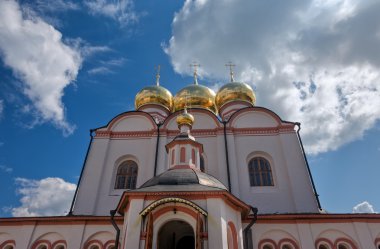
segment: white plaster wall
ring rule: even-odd
[[[317,212],[317,206],[298,140],[295,132],[288,134],[256,135],[227,134],[229,157],[231,188],[234,195],[251,205],[259,207],[259,213],[290,212]],[[80,186],[74,212],[76,214],[108,215],[110,210],[115,208],[123,191],[114,189],[117,166],[116,162],[121,158],[129,156],[137,161],[139,167],[137,183],[137,188],[152,177],[153,177],[157,136],[147,138],[135,137],[113,139],[103,138],[94,138]],[[206,173],[215,177],[228,187],[228,179],[224,138],[223,133],[211,134],[194,134],[194,136],[198,142],[203,143]],[[250,187],[247,160],[254,152],[262,152],[268,154],[271,160],[275,187]],[[278,119],[263,111],[255,110],[235,115],[230,125],[241,128],[264,127],[276,127],[279,123]],[[132,117],[127,116],[122,118],[113,125],[113,129],[120,131],[145,130],[150,132],[153,126],[147,117],[135,113]],[[224,126],[212,117],[213,114],[195,110],[188,111],[195,117],[193,131],[198,130],[222,128]],[[161,132],[158,150],[157,167],[157,175],[168,169],[168,157],[165,147],[174,137]],[[175,118],[172,114],[163,128],[170,130],[178,129]]]

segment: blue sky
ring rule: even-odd
[[[251,84],[257,93],[257,105],[272,109],[284,119],[302,122],[301,133],[322,206],[330,212],[350,213],[357,204],[368,202],[357,207],[355,211],[380,212],[380,202],[378,182],[380,151],[380,26],[379,17],[380,3],[375,0],[290,1],[286,3],[273,1],[203,1],[131,1],[87,0],[80,2],[41,0],[20,2],[0,0],[0,141],[0,216],[49,215],[66,211],[79,176],[89,141],[89,130],[103,125],[119,113],[133,109],[134,96],[142,87],[154,83],[154,65],[161,64],[161,83],[174,94],[191,81],[190,62],[200,62],[200,82],[216,90],[228,79],[228,72],[224,66],[227,61],[233,61],[236,66],[235,79]]]

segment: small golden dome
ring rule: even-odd
[[[178,126],[179,127],[183,125],[189,125],[191,128],[194,122],[194,116],[187,112],[186,108],[183,113],[179,114],[176,119]]]
[[[158,85],[153,85],[155,86],[148,86],[144,88],[139,92],[137,94],[135,98],[135,108],[138,109],[142,106],[144,105],[151,104],[159,105],[164,107],[170,111],[172,110],[173,104],[173,98],[171,93],[165,88]]]
[[[235,82],[231,82],[226,84],[220,88],[216,95],[216,99],[215,101],[218,109],[219,111],[221,107],[227,103],[234,101],[244,101],[252,104],[255,105],[256,99],[256,97],[252,89],[248,84],[244,83]]]
[[[215,92],[207,87],[200,85],[196,84],[192,84],[187,86],[179,91],[174,97],[174,111],[176,111],[186,108],[184,107],[193,108],[202,108],[210,110],[215,113],[217,112],[215,104]]]

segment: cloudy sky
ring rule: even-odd
[[[380,147],[380,3],[376,0],[302,0],[286,1],[218,0],[178,1],[88,0],[80,1],[46,0],[24,1],[0,0],[0,170],[0,216],[54,215],[66,213],[75,188],[89,141],[89,130],[106,124],[115,115],[133,108],[134,96],[142,87],[154,83],[154,65],[161,64],[161,83],[174,94],[191,81],[190,62],[200,62],[200,82],[216,90],[229,79],[224,63],[231,61],[236,64],[235,79],[253,85],[258,99],[257,104],[271,109],[286,120],[302,122],[301,132],[323,208],[330,212],[380,212],[380,198],[378,194]]]

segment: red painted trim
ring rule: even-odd
[[[52,249],[56,248],[54,247],[61,244],[63,244],[65,248],[66,249],[67,248],[67,244],[65,240],[59,240],[57,241],[52,244]]]
[[[189,144],[199,149],[200,153],[203,153],[203,145],[201,143],[191,140],[174,140],[170,142],[165,146],[167,152],[173,147],[177,145],[185,145]]]
[[[180,150],[180,161],[181,163],[185,163],[186,159],[186,151],[185,147],[181,147]]]
[[[4,241],[1,245],[0,243],[0,249],[6,248],[4,247],[7,246],[12,245],[15,249],[16,245],[15,240],[8,240]]]
[[[237,233],[235,226],[233,223],[234,222],[229,221],[228,223],[228,227],[231,229],[233,242],[233,249],[238,249]]]
[[[107,126],[107,130],[110,131],[111,131],[114,125],[121,120],[129,116],[144,116],[149,120],[152,125],[152,129],[154,129],[156,128],[156,124],[155,124],[153,119],[152,116],[145,112],[126,112],[128,113],[124,113],[118,116],[113,119],[112,120]]]
[[[376,223],[380,223],[380,214],[275,214],[277,215],[269,214],[267,215],[263,214],[258,216],[257,223],[260,224],[267,224],[280,223],[284,224],[307,223],[348,223],[357,222]]]
[[[245,105],[247,107],[254,107],[254,105],[247,101],[237,100],[235,101],[231,101],[226,103],[219,108],[219,112],[222,116],[226,116],[227,115],[233,111],[236,111],[241,109],[245,107],[243,107],[237,108],[229,111],[225,113],[223,113],[225,109],[226,109],[231,106],[236,105]]]
[[[212,112],[208,110],[204,109],[199,109],[187,108],[188,112],[193,114],[196,113],[201,113],[206,114],[212,118],[213,119],[216,126],[217,127],[221,127],[221,124],[216,115]],[[167,129],[167,125],[174,119],[175,120],[178,114],[182,113],[182,110],[180,110],[168,116],[168,117],[165,121],[162,127],[163,129]]]
[[[278,247],[281,248],[283,248],[281,247],[285,244],[290,244],[292,245],[294,249],[299,249],[299,247],[297,243],[293,240],[288,238],[283,238],[285,239],[281,239],[278,243]]]
[[[166,107],[160,104],[146,104],[142,105],[138,108],[136,109],[139,111],[143,111],[145,112],[157,114],[163,117],[163,118],[167,118],[158,112],[152,112],[144,111],[144,109],[151,108],[159,109],[163,111],[168,115],[170,114],[170,110]]]
[[[167,206],[160,209],[153,213],[153,221],[154,221],[166,213],[170,212],[174,212],[174,209],[176,209],[176,212],[181,212],[185,213],[189,215],[195,219],[197,218],[197,212],[193,210],[188,207],[175,205],[170,205],[172,206]]]
[[[380,238],[376,238],[374,242],[376,246],[380,246]]]
[[[250,210],[250,206],[245,203],[225,190],[217,190],[215,191],[197,191],[195,192],[191,191],[169,192],[171,191],[153,192],[124,192],[117,207],[119,213],[123,214],[125,206],[126,206],[130,199],[145,199],[156,200],[160,199],[164,197],[169,197],[173,196],[188,199],[194,199],[217,198],[221,198],[226,201],[229,200],[225,203],[242,212],[242,217],[245,218],[248,214]]]
[[[354,242],[349,239],[345,238],[341,237],[343,238],[337,238],[335,241],[334,245],[334,249],[338,249],[338,244],[340,243],[344,243],[349,244],[351,248],[348,249],[357,249],[356,244],[355,246]]]
[[[316,240],[315,243],[315,248],[320,249],[317,247],[323,244],[327,244],[328,247],[329,245],[329,249],[333,249],[334,247],[334,246],[333,242],[326,238],[320,238]]]
[[[250,107],[241,109],[235,112],[230,118],[228,122],[228,127],[232,127],[232,122],[242,114],[248,112],[260,112],[265,113],[269,115],[276,121],[278,125],[280,125],[284,123],[290,123],[294,125],[294,123],[289,122],[285,122],[281,120],[281,119],[277,114],[270,110],[262,107],[258,107],[257,106],[253,107]]]
[[[51,243],[49,242],[51,241],[45,240],[38,240],[36,241],[32,244],[31,249],[36,249],[38,247],[42,245],[46,245],[47,249],[51,249],[52,247]]]
[[[131,131],[123,132],[105,131],[95,131],[95,138],[127,138],[146,137],[151,137],[154,135],[155,131],[156,130],[150,130],[146,131]]]
[[[258,245],[258,249],[262,249],[265,244],[268,244],[272,246],[274,248],[272,249],[276,249],[278,248],[275,241],[271,239],[264,239],[260,241]]]
[[[115,240],[109,240],[104,244],[103,248],[106,249],[107,249],[108,246],[115,245]],[[120,248],[120,244],[119,242],[119,246]]]
[[[104,248],[103,243],[99,240],[93,239],[95,240],[90,240],[85,243],[84,245],[84,249],[90,249],[90,247],[94,245],[97,245],[101,248],[99,249],[103,249]]]

